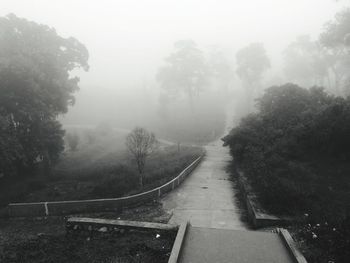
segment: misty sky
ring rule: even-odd
[[[238,48],[255,41],[263,42],[273,62],[288,43],[301,34],[310,34],[316,37],[325,22],[331,19],[344,3],[333,0],[222,0],[127,0],[123,1],[91,0],[61,0],[57,1],[39,0],[0,0],[0,15],[14,13],[18,16],[54,27],[61,36],[74,36],[87,46],[90,53],[90,72],[81,76],[81,87],[93,87],[115,89],[129,88],[136,83],[143,83],[151,80],[164,57],[168,55],[175,40],[191,38],[197,42],[201,48],[208,48],[214,45],[221,46],[233,54]]]

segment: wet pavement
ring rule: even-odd
[[[214,229],[194,227],[190,226],[187,232],[179,262],[190,263],[211,263],[215,262],[219,263],[259,263],[263,262],[276,263],[293,263],[293,261],[279,234],[275,233],[252,231],[250,231]]]
[[[247,231],[249,227],[245,219],[246,212],[235,195],[237,190],[228,170],[231,160],[228,147],[222,147],[222,141],[219,140],[206,146],[206,155],[200,164],[185,180],[180,186],[162,198],[163,208],[173,214],[169,223],[180,224],[185,221],[189,221],[183,245],[178,262],[194,263],[211,262],[218,262],[223,263],[236,262],[257,263],[261,262],[282,263],[290,263],[294,262],[289,252],[279,234],[269,232]]]
[[[230,174],[226,171],[231,159],[228,147],[222,147],[222,141],[220,140],[205,146],[206,156],[195,170],[185,180],[180,187],[168,194],[162,200],[164,210],[174,213],[169,223],[179,224],[185,220],[190,221],[191,225],[197,227],[221,228],[226,229],[247,229],[246,223],[241,220],[245,212],[239,208],[239,204],[235,194],[234,184],[230,179]]]

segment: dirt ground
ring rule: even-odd
[[[65,229],[65,217],[51,217],[47,218],[34,218],[0,219],[0,262],[6,263],[43,262],[87,262],[102,263],[167,262],[169,257],[176,233],[175,232],[157,233],[154,231],[143,232],[139,231],[133,231],[122,233],[103,233],[99,232],[89,233],[79,232],[67,235]],[[164,212],[160,203],[151,203],[132,209],[126,209],[119,213],[108,213],[81,215],[85,217],[104,218],[167,223],[171,215]]]

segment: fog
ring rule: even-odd
[[[253,42],[263,43],[272,66],[267,73],[266,85],[271,85],[281,80],[277,76],[281,70],[282,52],[297,36],[307,34],[316,40],[326,21],[332,19],[337,11],[341,10],[346,1],[322,0],[280,0],[218,1],[192,0],[108,1],[104,0],[96,1],[75,0],[51,1],[40,0],[32,1],[2,0],[0,13],[1,17],[9,13],[55,28],[58,34],[64,37],[74,36],[89,49],[89,60],[90,70],[86,72],[78,71],[80,78],[80,91],[75,93],[76,102],[66,115],[60,117],[63,123],[72,124],[89,124],[94,125],[102,121],[112,121],[119,126],[130,128],[136,125],[151,126],[158,121],[160,88],[156,78],[157,71],[164,63],[164,59],[172,53],[177,40],[192,39],[203,52],[210,52],[215,46],[221,50],[231,64],[233,75],[235,70],[235,53],[241,48]],[[230,85],[230,96],[240,96],[241,83],[236,75]]]
[[[98,262],[275,262],[350,263],[350,1],[344,0],[0,0],[0,262],[65,262],[69,263]]]

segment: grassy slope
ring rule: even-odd
[[[9,202],[25,202],[67,200],[87,199],[96,198],[107,198],[118,197],[140,192],[138,188],[138,178],[135,164],[125,148],[125,133],[112,131],[106,132],[93,132],[94,137],[92,142],[87,140],[87,134],[93,131],[81,130],[69,131],[79,133],[80,140],[77,151],[66,150],[63,154],[60,161],[54,168],[50,176],[42,176],[31,178],[25,178],[0,186],[1,193],[0,198],[0,205],[5,205]],[[177,146],[173,146],[162,144],[158,151],[149,157],[146,164],[145,175],[146,177],[144,190],[150,189],[164,183],[174,177],[197,157],[201,152],[201,148],[182,146],[179,153]]]

